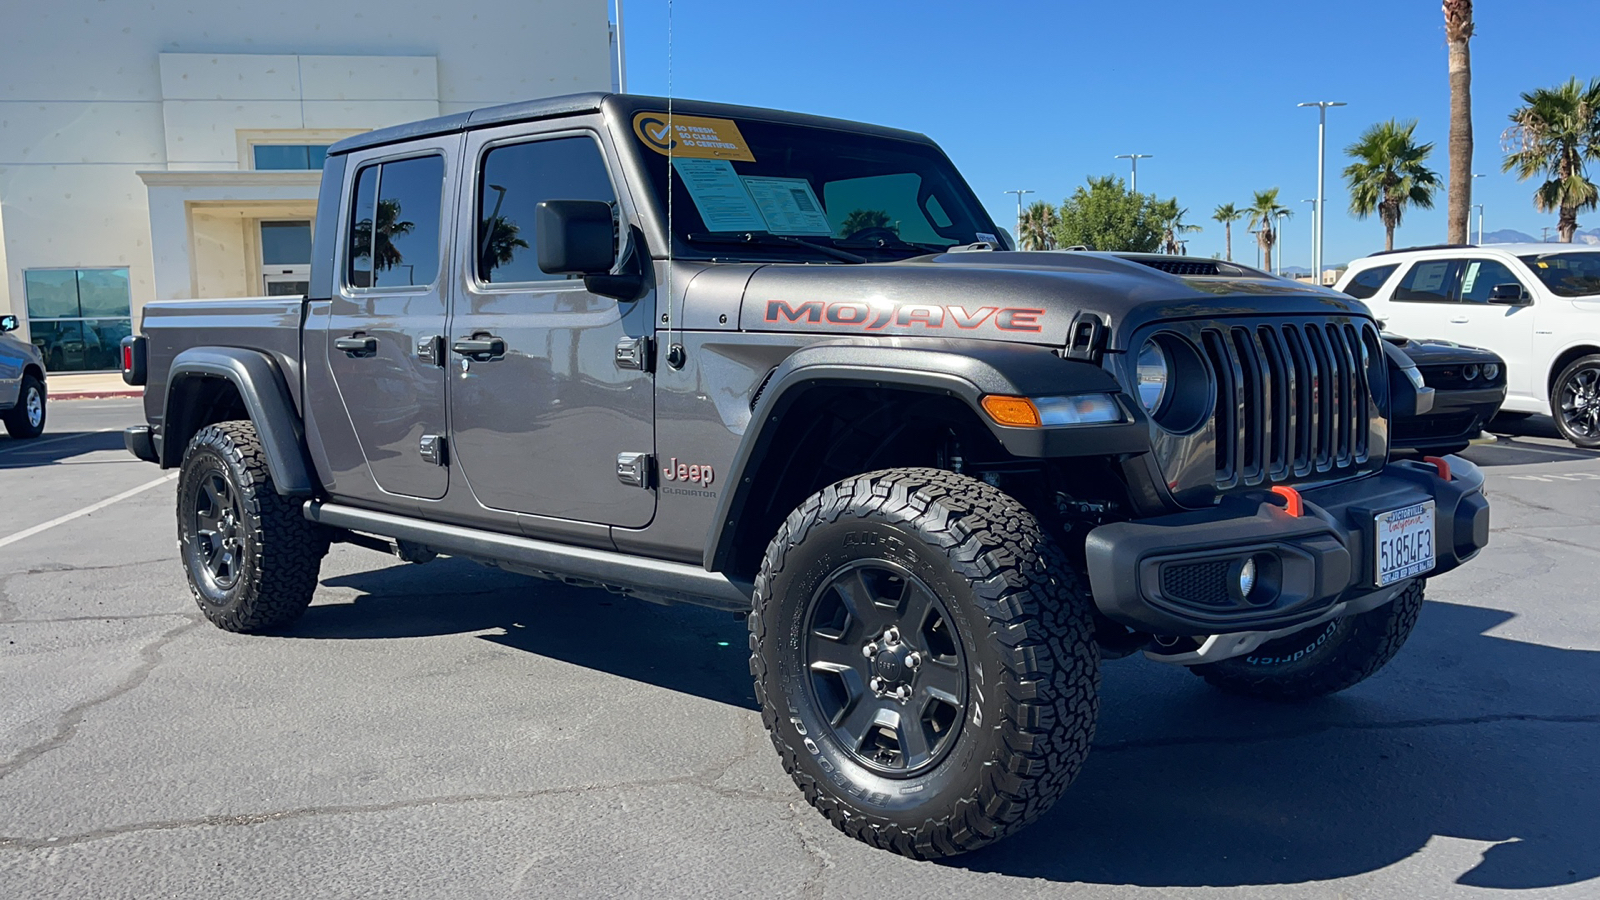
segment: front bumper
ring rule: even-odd
[[[1506,390],[1503,386],[1473,390],[1435,389],[1433,408],[1425,414],[1407,418],[1395,418],[1392,423],[1391,446],[1392,450],[1413,450],[1424,451],[1464,447],[1473,439],[1477,437],[1505,400]]]
[[[1095,603],[1106,616],[1135,630],[1157,635],[1190,636],[1273,631],[1314,622],[1342,604],[1354,610],[1381,603],[1394,595],[1394,584],[1381,588],[1374,582],[1374,517],[1380,513],[1433,501],[1435,512],[1435,567],[1428,576],[1449,571],[1475,556],[1489,541],[1489,511],[1480,470],[1468,461],[1452,456],[1447,458],[1451,476],[1447,482],[1431,464],[1397,459],[1373,476],[1303,492],[1303,515],[1292,516],[1270,495],[1228,497],[1213,509],[1105,525],[1091,531],[1086,542],[1087,568]],[[1262,589],[1245,601],[1228,589],[1244,559],[1260,559]]]

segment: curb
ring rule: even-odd
[[[119,398],[138,398],[143,396],[143,390],[113,390],[111,391],[92,391],[61,393],[51,393],[47,395],[49,401],[85,400]]]

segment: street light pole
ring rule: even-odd
[[[1034,190],[1021,189],[1016,190],[1007,190],[1005,193],[1017,195],[1016,231],[1014,235],[1014,239],[1018,248],[1021,248],[1022,236],[1021,220],[1023,213],[1023,195],[1034,193]]]
[[[623,8],[624,0],[615,0],[616,10],[616,29],[618,64],[618,87],[619,93],[627,93],[626,68],[626,61],[624,45],[624,13]]]
[[[1276,260],[1277,275],[1283,278],[1284,264],[1284,248],[1286,244],[1283,238],[1284,221],[1291,215],[1287,209],[1280,209],[1276,215],[1277,222],[1276,227],[1275,242],[1279,248]]]
[[[1301,202],[1313,205],[1312,230],[1312,243],[1313,269],[1316,268],[1315,264],[1316,246],[1315,241],[1317,213],[1321,206],[1315,198],[1302,200]],[[1320,273],[1313,271],[1312,274],[1313,283],[1320,286],[1321,282],[1321,278]]]
[[[1476,204],[1472,204],[1472,208],[1478,209],[1478,235],[1477,246],[1483,246],[1483,224],[1484,204],[1480,203]]]
[[[1313,101],[1300,103],[1298,107],[1317,107],[1319,111],[1319,124],[1316,209],[1313,225],[1314,236],[1313,269],[1315,281],[1320,285],[1322,274],[1323,230],[1325,186],[1325,152],[1326,112],[1328,108],[1348,105],[1341,101]]]
[[[1117,159],[1129,159],[1131,162],[1131,192],[1137,195],[1137,164],[1138,160],[1143,159],[1153,158],[1154,155],[1133,153],[1135,154],[1122,154],[1114,156]]]

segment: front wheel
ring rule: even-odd
[[[44,431],[46,415],[46,389],[42,382],[32,374],[23,377],[21,381],[17,405],[4,415],[4,423],[9,436],[19,439],[29,439],[38,437]]]
[[[1592,354],[1577,359],[1566,367],[1557,378],[1551,393],[1551,406],[1554,421],[1560,434],[1576,446],[1587,449],[1600,449],[1600,354]]]
[[[1091,601],[1067,558],[1020,502],[982,482],[940,469],[894,469],[846,479],[810,497],[790,514],[770,544],[756,581],[751,625],[751,670],[766,727],[785,766],[810,803],[841,830],[869,844],[918,859],[970,851],[1010,834],[1042,815],[1075,778],[1089,750],[1098,709],[1099,670]]]
[[[1252,653],[1215,663],[1194,666],[1190,670],[1214,686],[1231,693],[1265,699],[1290,702],[1307,700],[1345,690],[1373,675],[1395,656],[1414,628],[1423,604],[1425,581],[1415,580],[1390,602],[1368,612],[1336,618],[1328,622],[1263,644]]]
[[[276,492],[255,425],[242,420],[217,423],[201,429],[188,444],[179,477],[177,511],[180,551],[192,593],[205,616],[223,630],[256,634],[289,624],[305,611],[316,588],[320,563],[330,544],[323,529],[301,516],[300,504]]]

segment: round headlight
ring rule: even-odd
[[[1153,415],[1160,409],[1166,397],[1171,367],[1167,352],[1156,339],[1145,341],[1137,359],[1136,371],[1138,394],[1139,399],[1146,412]]]
[[[1476,364],[1468,364],[1463,368],[1462,372],[1463,378],[1469,381],[1474,380],[1478,377],[1481,368]]]
[[[1494,363],[1488,363],[1482,365],[1482,374],[1486,381],[1491,381],[1496,380],[1500,372],[1500,368],[1498,364]]]

